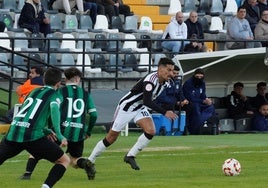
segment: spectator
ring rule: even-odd
[[[197,69],[196,69],[193,76],[184,82],[183,87],[183,92],[187,100],[192,103],[193,107],[192,113],[189,116],[190,121],[188,129],[190,134],[198,134],[200,133],[200,129],[201,127],[206,121],[215,116],[215,109],[211,99],[206,96],[206,85],[204,79],[204,73],[203,69],[199,68]]]
[[[96,1],[104,7],[104,15],[108,15],[109,24],[110,23],[111,23],[113,15],[114,16],[116,16],[115,8],[116,4],[115,6],[116,3],[112,0],[98,0]]]
[[[45,16],[45,12],[44,8],[41,4],[40,0],[27,0],[24,5],[21,11],[21,13],[18,22],[19,27],[28,29],[30,31],[33,33],[39,33],[39,32],[43,33],[46,38],[46,36],[47,34],[51,33],[50,23],[49,19]]]
[[[259,109],[262,104],[267,103],[268,103],[268,93],[266,93],[266,86],[267,86],[266,82],[259,82],[257,85],[256,92],[257,90],[257,92],[256,96],[252,99],[252,103],[251,103],[254,108]]]
[[[76,14],[76,7],[75,9],[76,5],[80,14],[85,14],[84,10],[83,1],[84,0],[55,0],[52,5],[52,8],[55,10],[64,10],[66,14]]]
[[[268,39],[268,10],[264,10],[262,13],[261,19],[257,25],[256,26],[254,31],[255,37],[256,39],[265,40],[267,41]],[[261,42],[263,47],[268,47],[268,42]]]
[[[191,11],[189,17],[185,22],[187,26],[187,33],[188,31],[187,38],[189,39],[194,36],[196,36],[198,40],[199,39],[204,39],[204,34],[203,30],[202,25],[198,20],[198,15],[196,11]],[[207,48],[204,42],[199,42],[197,43],[198,49],[198,51],[203,51],[204,53],[207,49]]]
[[[193,40],[189,42],[191,43],[185,45],[184,49],[184,53],[191,53],[200,52],[200,49],[199,44],[201,44],[201,45],[203,44],[199,43],[197,38],[196,34],[193,34],[190,39]]]
[[[23,84],[19,86],[16,88],[16,92],[18,96],[18,101],[19,103],[23,103],[27,95],[34,89],[38,87],[44,86],[43,85],[43,74],[44,72],[42,67],[36,66],[32,66],[30,69],[29,79]]]
[[[245,0],[243,6],[246,10],[246,15],[245,17],[248,21],[250,25],[251,31],[254,32],[255,27],[259,21],[261,16],[260,10],[258,5],[257,4],[257,0]]]
[[[261,43],[252,41],[254,38],[253,34],[250,28],[249,22],[245,18],[246,13],[246,9],[243,7],[239,7],[237,13],[236,17],[233,18],[230,22],[227,29],[227,39],[230,40],[246,40],[245,42],[243,41],[235,41],[227,42],[226,46],[227,46],[228,49],[237,49],[250,48],[261,47]]]
[[[187,39],[187,27],[183,20],[184,19],[183,14],[182,12],[177,12],[175,17],[172,18],[165,31],[162,37],[162,39],[169,39],[162,42],[162,47],[173,52],[174,53],[179,53],[183,45],[184,47],[190,41],[173,41],[170,39]]]
[[[98,7],[96,3],[90,2],[88,2],[84,1],[83,3],[84,9],[87,13],[89,10],[89,14],[91,18],[93,24],[97,23],[96,22],[97,12],[98,9],[96,8]]]
[[[242,118],[251,117],[254,113],[250,104],[250,102],[246,96],[243,93],[244,84],[240,82],[236,82],[233,86],[233,91],[227,96],[226,100],[226,104],[230,118],[238,119]]]
[[[267,0],[258,0],[258,5],[260,12],[261,15],[264,10],[268,10],[268,7]]]
[[[262,131],[268,131],[268,103],[266,103],[262,104],[259,108],[258,111],[253,118],[252,123],[252,128],[253,130]]]
[[[183,93],[182,86],[182,81],[179,77],[179,73],[180,69],[176,64],[174,67],[173,73],[173,77],[170,81],[170,86],[163,90],[163,92],[156,98],[155,102],[161,106],[163,108],[167,110],[180,111],[182,111],[180,110],[186,111],[186,128],[189,124],[189,119],[187,115],[191,113],[192,108],[190,103],[189,102],[185,97]]]
[[[85,0],[85,2],[96,3],[97,7],[97,14],[100,15],[105,15],[105,8],[103,4],[102,5],[102,0]]]
[[[113,0],[115,3],[115,13],[118,17],[119,14],[123,14],[126,18],[126,16],[130,16],[134,14],[130,11],[130,7],[122,2],[124,1],[122,0]]]

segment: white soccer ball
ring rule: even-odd
[[[228,158],[230,159],[225,160],[222,166],[222,170],[225,175],[228,176],[236,176],[240,174],[241,170],[241,166],[239,161],[233,158]]]

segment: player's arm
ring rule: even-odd
[[[51,117],[53,129],[54,130],[59,141],[64,142],[66,142],[66,138],[61,134],[60,127],[60,115],[59,104],[55,101],[54,101],[50,103],[51,115]],[[63,145],[65,145],[64,143]]]
[[[88,136],[92,136],[91,135],[92,130],[95,125],[97,118],[97,112],[92,98],[89,94],[88,99],[88,107],[87,111],[88,109],[89,119],[89,125],[87,133]]]
[[[152,99],[153,92],[154,86],[151,82],[144,82],[143,87],[143,104],[153,110],[164,115],[165,115],[165,114],[167,110],[164,109],[155,103]]]

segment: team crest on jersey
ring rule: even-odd
[[[148,83],[145,87],[145,90],[149,92],[150,91],[152,91],[153,87],[151,86],[153,85]]]

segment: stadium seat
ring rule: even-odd
[[[236,1],[234,0],[229,0],[226,2],[226,6],[224,10],[224,13],[233,13],[231,14],[236,15],[238,7]]]
[[[94,54],[94,60],[92,66],[92,68],[100,68],[101,70],[105,70],[106,62],[106,60],[103,54]]]
[[[152,41],[150,39],[152,38],[150,36],[146,34],[144,34],[140,35],[141,42],[140,40],[139,45],[138,47],[141,48],[148,48],[146,49],[150,50],[152,46]]]
[[[210,14],[213,16],[218,16],[222,14],[223,12],[223,7],[222,0],[213,0],[212,2],[211,11],[210,9]]]
[[[148,31],[146,32],[151,31],[153,30],[153,24],[151,18],[147,16],[142,16],[141,19],[139,29],[139,31],[143,31],[141,32]]]
[[[93,27],[93,25],[91,17],[88,15],[80,15],[79,23],[78,28],[82,30],[92,31]]]
[[[154,65],[152,68],[152,70],[157,70],[157,66],[159,62],[160,59],[164,57],[166,57],[166,55],[162,53],[157,53],[159,54],[155,54],[154,57],[154,61],[153,65]]]
[[[123,48],[124,50],[128,50],[132,51],[130,50],[135,50],[137,47],[137,41],[133,41],[136,39],[135,35],[131,34],[125,34],[125,39],[126,39],[123,44]]]
[[[105,35],[101,33],[97,33],[95,36],[95,40],[93,46],[93,48],[101,48],[103,50],[107,50],[107,43],[108,45],[107,40],[106,35]]]
[[[147,72],[149,65],[149,64],[152,65],[153,63],[151,58],[151,62],[150,59],[150,55],[146,53],[142,53],[144,54],[140,54],[140,60],[138,65],[140,65],[140,67],[146,69]]]
[[[43,38],[44,39],[43,35],[39,33],[40,34],[36,33],[32,33],[30,37],[33,38],[29,40],[29,48],[38,48],[39,50],[43,50],[44,48],[44,42]],[[40,40],[41,39],[43,40]]]
[[[122,46],[122,44],[120,40],[119,41],[120,36],[119,38],[119,33],[109,33],[108,35],[108,39],[110,39],[108,43],[107,51],[117,51],[121,50]]]
[[[92,45],[91,40],[86,40],[86,39],[90,39],[89,34],[87,33],[78,33],[78,39],[85,39],[84,43],[85,42],[85,51],[90,51],[92,49]],[[77,47],[76,47],[79,51],[79,48],[82,52],[83,50],[83,44],[84,46],[83,41],[84,40],[78,40],[77,45]]]
[[[199,3],[198,9],[197,12],[200,13],[210,14],[210,0],[200,0]]]
[[[8,63],[9,65],[8,58],[8,57],[6,53],[1,52],[0,55],[0,71],[9,72],[11,71],[10,67],[7,66]]]
[[[74,67],[75,65],[75,61],[73,55],[68,53],[64,53],[61,55],[60,62],[60,68],[66,69],[67,68]]]
[[[50,24],[52,32],[61,31],[63,29],[63,25],[62,20],[60,14],[49,14],[50,22]]]
[[[182,11],[181,3],[180,0],[170,0],[170,2],[168,10],[168,15],[175,15],[178,11]]]
[[[2,9],[10,9],[11,12],[15,12],[13,11],[17,10],[17,0],[2,0]]]
[[[12,30],[13,26],[13,21],[12,16],[8,13],[3,13],[1,14],[0,15],[0,21],[4,22],[6,26],[7,30]]]
[[[0,40],[1,40],[0,45],[2,47],[9,49],[11,49],[11,43],[9,37],[9,35],[5,32],[0,32],[0,38],[3,38],[1,39]],[[7,39],[4,39],[5,38]]]
[[[109,57],[109,59],[107,67],[105,69],[106,72],[112,72],[121,71],[122,69],[123,64],[122,60],[119,56],[119,55],[114,54],[110,54]],[[117,65],[117,69],[116,67]]]
[[[25,33],[17,32],[14,35],[15,38],[18,38],[14,40],[14,47],[15,51],[28,50],[28,42],[27,38],[28,38]],[[23,38],[24,38],[26,39],[21,39]],[[18,39],[19,37],[20,39]]]
[[[137,32],[138,26],[138,17],[134,15],[132,16],[126,16],[125,19],[125,24],[124,33],[133,33]]]
[[[78,28],[78,21],[76,15],[65,15],[64,24],[64,30],[72,32],[76,31]]]
[[[51,34],[47,34],[46,39],[50,39],[48,40],[46,40],[45,45],[45,49],[50,50],[48,49],[55,50],[59,50],[60,48],[60,43],[59,39],[55,39],[60,37],[55,33],[49,33]]]
[[[84,69],[87,73],[88,72],[94,73],[101,72],[101,68],[91,68],[91,62],[90,58],[88,54],[78,54],[77,59],[77,63],[76,63],[78,70],[79,68],[82,72],[82,67],[84,67]]]
[[[96,20],[96,22],[94,26],[94,30],[108,30],[109,26],[107,17],[104,15],[97,15]]]
[[[211,20],[210,31],[223,31],[223,23],[220,17],[214,16],[210,18],[212,19]]]
[[[26,67],[26,63],[24,62],[24,58],[20,55],[14,54],[13,61],[13,65],[16,65],[14,66],[21,68],[19,69],[15,69],[18,70],[22,69],[26,71],[27,71]],[[12,65],[12,62],[11,63]]]
[[[39,64],[40,66],[40,62],[44,62],[43,61],[40,55],[41,54],[35,53],[29,53],[28,57],[29,55],[28,61],[30,66],[34,65],[38,65]]]
[[[19,13],[23,7],[25,3],[25,0],[19,0],[18,3],[17,9]]]
[[[75,39],[73,35],[68,33],[64,33],[62,36],[62,40],[63,39],[61,43],[60,50],[67,51],[65,50],[70,51],[75,51],[76,49],[76,43]],[[74,39],[72,40],[63,40],[65,39]]]
[[[188,14],[192,11],[196,11],[196,9],[195,0],[184,0],[183,12],[185,16],[185,13],[189,13]]]
[[[112,18],[111,25],[111,29],[118,29],[119,32],[123,32],[124,31],[123,26],[123,24],[121,18],[118,16],[113,16]]]
[[[50,54],[45,54],[45,58],[44,61],[50,65],[56,66],[59,65],[57,58],[57,53],[48,53]]]

